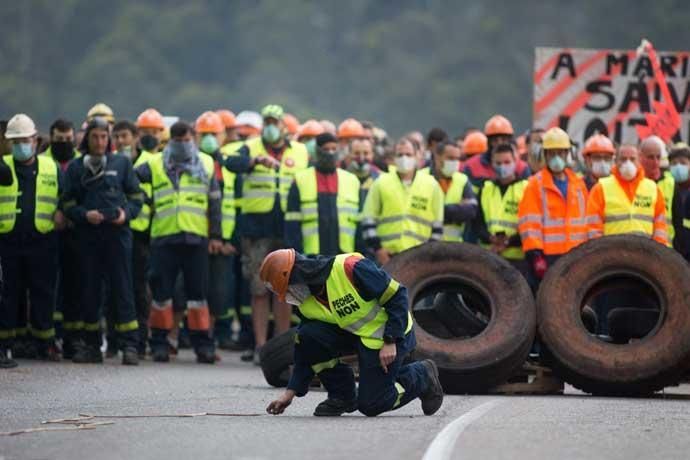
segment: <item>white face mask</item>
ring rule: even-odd
[[[635,163],[630,160],[626,160],[620,167],[619,170],[624,179],[629,181],[636,177],[637,173],[637,167]]]
[[[413,171],[415,167],[416,163],[416,158],[413,156],[400,156],[395,158],[395,163],[397,170],[401,173],[407,173]]]
[[[298,284],[294,285],[289,285],[287,290],[286,297],[286,303],[297,306],[301,305],[311,294],[309,289],[307,285],[303,284]]]
[[[603,160],[592,161],[592,172],[595,177],[599,178],[606,177],[610,175],[612,165],[611,161]]]
[[[460,161],[458,160],[444,160],[443,163],[441,173],[446,177],[452,177],[454,173],[459,171]]]

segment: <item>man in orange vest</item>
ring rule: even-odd
[[[554,263],[560,256],[587,240],[586,213],[587,189],[583,180],[567,166],[572,147],[568,134],[560,128],[551,128],[544,134],[542,144],[545,166],[542,170],[530,178],[519,206],[518,214],[519,220],[518,226],[524,252],[530,265],[532,274],[536,278],[532,281],[533,289],[543,277],[549,265]]]

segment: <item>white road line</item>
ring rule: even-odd
[[[486,402],[465,413],[444,427],[444,429],[437,435],[429,446],[424,455],[423,460],[441,460],[450,459],[455,445],[458,438],[469,425],[481,417],[494,407],[502,403],[502,400],[495,399]]]

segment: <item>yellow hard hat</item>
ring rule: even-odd
[[[555,149],[571,149],[572,146],[569,135],[562,129],[557,127],[553,127],[544,133],[542,141],[542,147],[544,150]]]
[[[87,121],[91,121],[94,117],[100,117],[105,119],[110,122],[114,122],[114,114],[111,108],[107,105],[103,103],[96,103],[87,113]]]

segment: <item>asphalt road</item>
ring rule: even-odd
[[[191,353],[186,353],[170,364],[143,363],[138,367],[123,367],[114,359],[103,365],[52,364],[21,361],[19,368],[0,371],[0,432],[36,427],[60,428],[71,425],[41,425],[42,421],[88,414],[105,416],[120,415],[164,415],[210,413],[261,414],[256,416],[198,416],[194,417],[95,419],[115,423],[88,430],[32,433],[0,437],[0,459],[195,459],[219,458],[228,459],[468,459],[690,459],[690,385],[668,389],[664,399],[615,399],[587,397],[569,388],[565,396],[529,397],[474,396],[447,396],[441,411],[433,417],[424,417],[417,401],[397,411],[375,418],[354,415],[333,419],[314,418],[310,414],[326,393],[314,391],[296,400],[283,416],[263,415],[267,403],[281,391],[267,386],[258,367],[240,362],[238,353],[223,353],[223,361],[215,366],[195,364]]]

